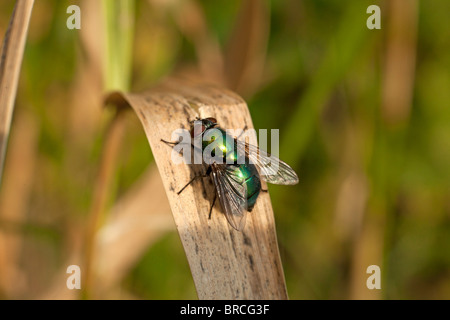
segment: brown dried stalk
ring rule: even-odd
[[[34,0],[17,0],[15,8],[10,23],[9,27],[5,35],[1,56],[0,65],[0,184],[1,182],[7,143],[10,129],[19,77],[29,22],[34,2]]]
[[[100,161],[98,177],[95,186],[92,205],[91,205],[87,227],[85,242],[85,248],[83,264],[84,276],[83,290],[82,294],[84,298],[89,298],[91,294],[93,277],[92,274],[92,266],[93,266],[95,238],[100,227],[106,208],[114,173],[116,167],[116,163],[125,126],[123,119],[124,114],[123,110],[119,108],[116,113],[107,130],[105,138],[105,143]]]
[[[268,193],[262,193],[248,219],[243,233],[236,231],[228,224],[218,202],[212,211],[212,219],[208,219],[209,210],[214,194],[214,188],[209,178],[199,181],[177,196],[177,192],[194,174],[189,165],[183,164],[176,165],[171,160],[172,149],[160,139],[171,140],[173,131],[179,128],[186,128],[195,117],[215,117],[223,128],[253,128],[252,121],[246,104],[239,96],[227,90],[208,85],[181,80],[171,80],[159,87],[141,94],[127,93],[114,93],[110,95],[108,101],[119,106],[131,106],[141,120],[158,167],[174,218],[191,270],[199,299],[288,299],[278,248],[272,207]],[[192,105],[198,105],[198,110],[194,109]],[[150,211],[153,204],[148,203]]]
[[[418,2],[414,0],[405,2],[398,0],[393,0],[388,2],[389,18],[387,25],[385,63],[384,67],[382,95],[382,108],[383,116],[387,123],[393,125],[404,123],[408,121],[412,105],[415,80],[416,53],[417,41],[418,17]]]

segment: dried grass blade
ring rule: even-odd
[[[12,118],[19,77],[22,61],[26,39],[29,23],[34,2],[34,0],[17,0],[15,8],[10,23],[9,27],[5,35],[0,62],[0,184],[1,182],[7,144]]]
[[[209,208],[213,197],[214,187],[207,178],[177,196],[177,190],[187,182],[194,174],[191,166],[184,164],[175,165],[171,158],[172,149],[159,139],[170,139],[174,130],[182,127],[187,128],[188,122],[198,116],[203,117],[214,116],[224,128],[237,129],[246,126],[253,127],[250,115],[246,104],[239,96],[227,90],[204,84],[173,80],[160,87],[140,94],[128,93],[115,93],[110,95],[109,102],[118,105],[130,105],[139,117],[144,128],[163,182],[173,215],[191,270],[199,299],[287,299],[287,292],[277,242],[273,212],[268,192],[261,194],[254,209],[250,214],[243,232],[235,231],[227,222],[218,204],[214,207],[211,220],[208,220]],[[192,108],[192,102],[196,103],[199,108]]]

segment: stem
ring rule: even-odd
[[[103,70],[105,91],[115,90],[128,91],[130,86],[132,59],[132,50],[134,23],[134,14],[135,4],[134,0],[103,0],[102,4],[105,33],[104,69]],[[86,299],[93,295],[93,285],[94,281],[93,266],[95,259],[95,237],[102,223],[111,192],[111,188],[125,126],[123,109],[117,107],[115,116],[107,129],[105,136],[105,141],[100,162],[98,176],[95,183],[93,200],[88,218],[85,242],[84,271],[84,281],[82,297]]]
[[[124,132],[124,123],[123,119],[124,115],[123,109],[118,109],[107,130],[105,137],[105,142],[100,162],[99,170],[94,191],[93,200],[89,214],[89,219],[87,223],[87,227],[84,262],[84,285],[83,297],[88,298],[91,294],[93,279],[92,268],[94,257],[95,248],[94,247],[96,234],[98,230],[105,218],[104,216],[108,202],[109,196],[111,192],[111,188],[121,143]]]
[[[8,138],[11,124],[20,72],[26,40],[29,23],[34,2],[34,0],[26,0],[22,1],[17,1],[11,19],[10,24],[6,33],[1,54],[0,69],[0,185],[1,183]]]

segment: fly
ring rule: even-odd
[[[196,176],[181,189],[178,194],[184,191],[195,179],[211,176],[216,190],[209,214],[210,219],[213,206],[218,196],[228,222],[235,229],[239,231],[243,230],[248,212],[251,212],[261,191],[268,191],[261,188],[261,180],[274,184],[285,185],[293,185],[298,183],[298,176],[290,166],[276,157],[263,151],[256,146],[244,142],[229,136],[224,129],[220,128],[215,118],[210,117],[191,121],[190,134],[193,139],[201,138],[201,148],[202,154],[207,147],[223,151],[219,155],[222,161],[202,161],[207,167],[205,175]],[[243,164],[238,160],[241,154],[246,158]],[[173,145],[178,143],[161,140],[162,142]],[[277,163],[276,170],[272,165],[275,161]],[[195,148],[194,140],[190,141]],[[222,136],[219,140],[216,134]],[[212,129],[216,133],[210,134]]]

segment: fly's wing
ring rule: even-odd
[[[242,231],[244,227],[247,214],[246,186],[245,183],[240,183],[231,177],[231,171],[227,169],[227,165],[223,164],[219,165],[215,163],[211,165],[213,179],[219,199],[228,221],[232,227],[239,231]]]
[[[283,185],[293,185],[298,183],[299,181],[298,177],[294,170],[287,164],[276,157],[266,152],[251,144],[235,139],[235,147],[239,155],[245,155],[250,161],[250,163],[255,165],[258,169],[262,180],[263,180],[269,183]]]

